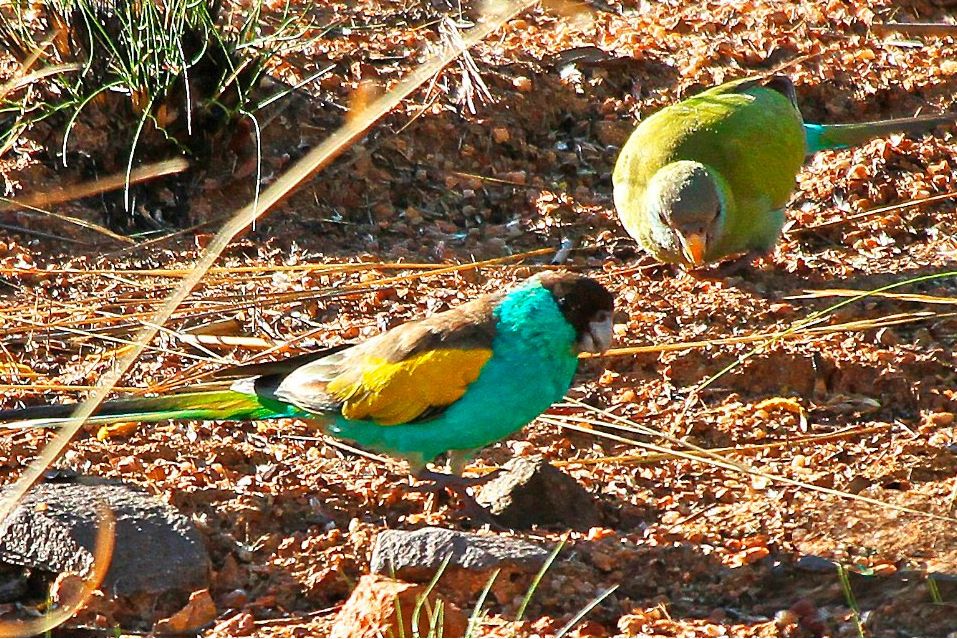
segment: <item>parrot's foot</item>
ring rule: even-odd
[[[476,500],[469,489],[486,483],[502,472],[500,469],[479,477],[466,478],[459,475],[435,472],[427,469],[421,469],[415,473],[414,477],[424,483],[412,489],[419,492],[430,492],[436,494],[447,492],[458,498],[461,505],[460,512],[469,518],[488,525],[495,530],[502,531],[506,530],[495,518],[490,511]]]
[[[767,258],[767,252],[750,251],[735,257],[731,258],[714,265],[688,271],[689,275],[700,280],[716,280],[734,277],[740,277],[746,280],[752,279],[751,276],[759,269],[754,262]]]
[[[414,477],[421,482],[428,482],[419,489],[425,492],[438,492],[445,489],[452,491],[480,486],[486,483],[502,473],[502,469],[500,468],[481,476],[468,478],[455,474],[435,472],[425,468],[415,472]]]

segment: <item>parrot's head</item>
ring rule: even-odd
[[[566,321],[576,330],[576,347],[579,352],[601,353],[608,349],[613,338],[614,295],[596,281],[580,274],[559,272],[547,272],[534,276],[536,280],[551,293]]]
[[[722,233],[730,198],[730,192],[725,181],[712,169],[699,162],[682,160],[665,165],[649,180],[645,193],[645,209],[651,224],[651,232],[654,242],[677,261],[690,268],[698,267],[704,264],[709,253],[709,249]]]

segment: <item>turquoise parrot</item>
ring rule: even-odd
[[[234,367],[223,372],[224,376],[240,378],[227,388],[154,397],[121,399],[104,403],[88,423],[155,422],[174,419],[245,420],[296,418],[311,420],[321,432],[372,451],[407,460],[416,476],[457,493],[470,506],[477,506],[466,489],[476,481],[428,470],[426,465],[445,452],[462,462],[475,450],[505,438],[522,428],[564,396],[576,371],[579,352],[601,352],[609,346],[612,336],[613,295],[597,282],[581,275],[549,272],[536,275],[514,289],[486,295],[431,317],[405,323],[362,343],[267,363]],[[16,421],[18,426],[52,427],[65,422],[75,405],[55,405],[0,411],[0,422]]]
[[[821,150],[843,148],[892,132],[922,133],[957,120],[957,114],[951,114],[840,125],[804,124],[792,83],[786,76],[736,80],[714,87],[656,113],[641,122],[621,150],[613,174],[615,206],[624,228],[645,250],[660,261],[692,268],[743,252],[767,253],[778,239],[785,220],[783,210],[794,187],[795,179],[807,156]]]

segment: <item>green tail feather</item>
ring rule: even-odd
[[[229,390],[177,394],[158,397],[119,399],[103,403],[86,422],[92,424],[108,424],[131,421],[144,422],[155,422],[178,419],[219,420],[257,420],[286,417],[303,417],[309,415],[294,406],[265,397]],[[0,422],[15,422],[18,427],[47,427],[56,426],[66,422],[76,409],[77,404],[65,404],[0,411]]]
[[[808,155],[823,150],[845,148],[863,143],[870,139],[894,133],[908,133],[914,135],[926,133],[939,126],[957,124],[957,114],[951,113],[941,115],[906,118],[851,124],[826,125],[805,123],[804,128]]]

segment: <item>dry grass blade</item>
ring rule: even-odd
[[[270,305],[292,304],[326,297],[367,293],[377,287],[412,281],[428,276],[449,274],[516,263],[528,258],[554,253],[555,249],[545,248],[493,259],[456,265],[432,265],[427,269],[415,269],[421,272],[372,280],[356,285],[331,287],[286,293],[275,293],[260,295],[253,299],[244,294],[210,297],[194,301],[194,307],[177,309],[172,317],[181,320],[193,320],[208,316],[237,311],[266,303]],[[126,323],[126,328],[132,328],[131,322],[142,325],[144,320],[152,316],[153,312],[144,311],[124,314],[105,315],[101,313],[97,317],[68,318],[51,321],[41,325],[46,329],[83,326],[111,327],[107,330],[119,329],[121,324]],[[13,311],[24,311],[32,318],[35,314],[34,305],[24,305],[6,309],[9,319],[14,322]],[[11,326],[0,330],[0,337],[23,332],[23,327]],[[226,306],[209,305],[210,302],[223,302],[236,298],[244,301]],[[103,302],[100,298],[88,298],[81,303],[92,305]],[[528,265],[529,268],[546,270],[553,267],[546,265]],[[125,273],[105,271],[101,274],[110,276]],[[143,303],[141,299],[125,301],[128,303]],[[152,287],[150,292],[156,292],[160,287]],[[38,270],[38,274],[55,272]],[[22,324],[36,325],[25,320]],[[114,304],[125,300],[115,299]]]
[[[872,297],[876,297],[901,301],[941,305],[957,305],[957,297],[947,297],[919,294],[880,292],[872,294]],[[863,291],[854,289],[807,289],[804,294],[784,297],[785,300],[818,299],[835,297],[844,298],[859,296]]]
[[[340,287],[334,290],[338,294],[350,294],[372,290],[376,287],[381,287],[422,278],[427,275],[442,275],[489,267],[501,264],[508,261],[521,260],[530,257],[548,254],[554,252],[554,249],[538,249],[524,253],[500,258],[495,258],[483,261],[444,267],[435,269],[422,273],[416,273],[385,278],[364,282],[358,287]],[[251,363],[276,352],[281,352],[287,350],[294,344],[315,333],[315,331],[310,331],[300,336],[279,344],[244,363]]]
[[[280,438],[294,441],[311,442],[321,442],[338,449],[353,455],[374,461],[385,467],[397,472],[403,470],[402,465],[396,460],[373,453],[350,445],[344,442],[331,437],[319,436],[280,435]]]
[[[23,384],[0,384],[0,391],[8,391],[13,390],[27,392],[39,393],[51,391],[58,392],[68,392],[89,391],[96,390],[99,386],[87,385],[77,385],[44,383],[27,383]],[[115,386],[113,390],[118,392],[127,393],[141,393],[148,389],[134,387],[127,387]]]
[[[59,330],[65,333],[96,341],[101,341],[121,345],[121,348],[128,348],[137,345],[135,341],[118,337],[114,337],[81,329],[69,327],[59,327]],[[215,353],[204,349],[210,357],[205,357],[191,353],[158,346],[151,346],[147,345],[142,348],[153,352],[158,352],[186,359],[191,359],[199,361],[216,361],[223,362],[222,358]],[[161,326],[156,326],[156,332],[162,332],[172,338],[187,342],[196,347],[202,347],[202,342],[198,340],[190,341],[190,337]],[[43,323],[26,318],[20,318],[20,322],[41,330],[47,328]],[[0,319],[9,322],[14,319],[0,313]]]
[[[878,426],[846,429],[838,432],[783,441],[775,441],[749,445],[708,449],[711,453],[723,455],[749,456],[770,450],[785,449],[789,450],[822,443],[856,438],[883,432],[892,427],[889,423]],[[572,466],[590,466],[604,464],[644,464],[679,459],[675,453],[653,453],[642,455],[623,455],[555,461],[551,462],[555,466],[563,467]],[[579,417],[573,419],[588,424],[603,425],[606,423]]]
[[[950,192],[942,194],[873,209],[856,214],[802,227],[793,228],[788,233],[793,234],[800,234],[850,223],[857,222],[885,214],[904,210],[909,208],[916,207],[957,198],[957,192]]]
[[[56,610],[38,618],[27,620],[0,620],[0,637],[18,637],[41,636],[67,621],[85,606],[93,592],[98,589],[103,582],[111,563],[115,540],[115,518],[111,510],[103,503],[99,510],[99,520],[93,553],[94,564],[82,587],[73,600],[65,602]]]
[[[193,272],[183,280],[179,286],[152,318],[151,325],[142,330],[135,339],[136,344],[101,381],[101,387],[79,406],[76,412],[0,501],[0,521],[5,520],[33,483],[40,479],[44,470],[57,459],[83,424],[131,366],[164,324],[198,283],[233,238],[292,192],[297,186],[327,165],[353,143],[362,137],[371,126],[436,73],[452,61],[466,48],[475,44],[498,29],[510,19],[534,4],[536,0],[508,0],[487,6],[479,23],[463,37],[462,46],[442,51],[420,66],[396,86],[369,104],[362,114],[357,114],[325,141],[313,149],[263,192],[260,197],[236,213],[215,236],[195,264]]]
[[[13,200],[9,200],[0,208],[0,212],[15,209],[19,207],[37,209],[122,188],[130,184],[147,181],[161,177],[182,172],[188,168],[188,162],[181,157],[138,167],[131,172],[128,183],[125,171],[85,183],[57,188],[47,192],[29,195]],[[127,238],[121,238],[127,242],[132,242]]]
[[[917,311],[909,313],[898,313],[876,318],[867,318],[826,326],[813,326],[809,325],[789,328],[781,331],[701,341],[669,343],[654,345],[612,348],[600,354],[584,353],[579,356],[583,359],[616,357],[640,354],[668,352],[707,348],[715,346],[745,344],[760,342],[766,345],[781,340],[791,340],[806,339],[824,334],[847,332],[856,332],[915,322],[951,317],[952,313],[937,313],[929,311]],[[848,297],[860,297],[862,291],[850,291]]]
[[[222,335],[203,335],[181,334],[177,336],[180,341],[188,344],[225,347],[230,348],[238,347],[251,350],[267,350],[276,348],[285,345],[285,342],[279,342],[275,340],[246,336]]]
[[[9,93],[29,84],[36,80],[58,73],[79,70],[82,66],[78,64],[69,64],[50,67],[30,74],[30,70],[54,41],[62,36],[64,28],[60,27],[33,51],[26,59],[21,62],[20,67],[14,75],[14,77],[0,88],[0,100],[5,99]]]
[[[4,85],[0,87],[0,100],[2,100],[10,93],[26,86],[38,80],[55,75],[79,70],[82,66],[78,64],[64,64],[48,67],[31,73],[27,73],[15,77]]]
[[[957,35],[957,24],[931,23],[908,23],[889,22],[872,24],[871,30],[877,34],[898,33],[909,35],[920,35],[944,37]]]
[[[886,502],[861,495],[815,485],[780,475],[765,472],[741,463],[730,460],[724,456],[663,432],[645,427],[607,410],[594,407],[573,398],[565,398],[569,402],[594,414],[613,420],[613,422],[601,422],[606,426],[633,433],[662,438],[671,443],[693,452],[674,450],[646,442],[639,441],[585,428],[553,418],[548,418],[548,423],[591,434],[602,436],[612,440],[644,448],[660,453],[672,454],[680,458],[698,462],[777,482],[844,499],[866,503],[888,509],[953,523],[957,523],[957,518],[919,510]]]
[[[103,226],[87,220],[19,203],[15,203],[21,208],[31,212],[39,216],[44,216],[56,219],[97,232],[119,242],[129,244],[135,243],[131,238],[118,234]],[[13,205],[14,201],[7,198],[0,198],[0,201]]]
[[[206,274],[228,276],[248,274],[267,274],[279,272],[317,272],[330,274],[337,273],[359,272],[370,270],[428,270],[444,268],[449,264],[406,263],[392,262],[365,262],[353,264],[305,263],[290,265],[270,265],[234,267],[212,267]],[[42,274],[91,275],[107,275],[178,278],[186,277],[192,269],[90,269],[56,268],[45,269],[10,267],[0,267],[0,274],[33,275]]]
[[[866,298],[902,287],[932,281],[957,277],[957,271],[946,271],[939,273],[918,276],[885,285],[842,300],[822,310],[813,313],[801,320],[795,322],[781,334],[781,338],[787,338],[795,333],[808,330],[826,321],[833,313],[842,308]],[[689,396],[682,414],[679,418],[679,422],[690,407],[690,401],[697,396],[702,390],[742,364],[746,361],[772,344],[774,340],[767,340],[760,343],[749,351],[698,384]],[[852,324],[860,326],[861,322],[852,322]],[[831,325],[831,329],[837,328]]]

